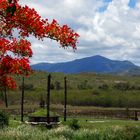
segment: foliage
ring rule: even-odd
[[[33,84],[24,84],[24,90],[34,90],[34,88]],[[20,84],[19,89],[22,90],[22,85],[21,86]]]
[[[43,99],[43,95],[41,95],[40,101],[39,106],[40,104],[40,108],[45,108],[45,100]]]
[[[85,129],[80,129],[76,131],[71,129],[67,127],[61,126],[57,128],[49,130],[42,130],[36,127],[33,127],[25,125],[21,125],[15,128],[5,128],[4,130],[0,131],[0,140],[12,140],[17,139],[26,140],[30,139],[31,140],[139,140],[140,138],[140,127],[116,127],[118,126],[111,128],[111,127],[104,129],[106,130],[101,130],[93,129],[95,130]]]
[[[39,109],[30,115],[33,116],[43,116],[41,117],[46,116],[47,116],[47,110],[42,108],[40,109]],[[50,111],[50,116],[54,117],[52,116],[58,116],[58,114],[54,112]]]
[[[88,87],[88,81],[86,80],[84,81],[80,84],[78,84],[78,87],[77,85],[78,89],[87,89]]]
[[[30,34],[34,36],[38,39],[49,38],[57,41],[64,48],[70,46],[74,49],[76,49],[77,37],[78,39],[79,35],[66,25],[60,26],[56,20],[54,20],[50,23],[49,24],[48,19],[42,19],[40,15],[33,8],[29,8],[27,5],[23,6],[20,5],[18,0],[0,0],[0,87],[2,91],[3,87],[14,88],[16,87],[16,83],[12,76],[8,76],[11,74],[27,75],[30,74],[31,70],[29,63],[29,57],[32,57],[32,54],[31,43],[27,40]],[[18,38],[14,37],[15,30],[18,30],[19,35]]]
[[[100,94],[100,92],[96,90],[95,89],[92,93],[92,95],[99,96]]]
[[[77,119],[73,119],[71,122],[70,120],[69,127],[74,130],[78,130],[80,127],[79,123],[78,125],[78,120]]]
[[[96,75],[91,73],[89,74],[66,74],[68,75],[61,73],[51,73],[53,79],[52,83],[55,83],[55,81],[59,81],[61,85],[62,89],[58,90],[54,89],[55,90],[51,90],[51,104],[63,104],[64,102],[64,81],[63,76],[67,76],[68,83],[67,85],[71,87],[68,91],[68,100],[67,100],[69,105],[87,106],[92,106],[113,107],[124,107],[139,108],[140,106],[140,96],[139,91],[136,87],[132,90],[119,90],[115,88],[114,87],[115,82],[118,81],[122,81],[127,83],[129,82],[130,87],[135,86],[135,87],[139,86],[140,81],[140,77],[124,76],[109,75],[103,74],[98,74]],[[24,104],[39,104],[40,100],[40,94],[43,94],[43,99],[46,99],[46,86],[47,80],[46,76],[49,73],[45,72],[35,72],[27,78],[25,78],[25,83],[28,84],[33,84],[35,90],[31,91],[25,91],[25,97],[26,103]],[[7,93],[8,97],[9,105],[11,105],[19,103],[20,96],[20,92],[18,89],[15,91],[10,91]],[[94,88],[91,89],[89,88],[81,90],[78,89],[77,86],[78,85],[86,80],[87,78],[88,80],[88,85],[89,85]],[[99,89],[99,86],[103,84],[107,84],[109,88],[106,90]],[[21,80],[17,76],[16,78],[17,84],[19,85],[21,84]]]
[[[58,90],[62,89],[61,84],[59,81],[56,81],[55,84],[55,89]]]
[[[127,82],[127,83],[122,82],[124,83],[121,82],[119,83],[114,84],[114,88],[118,90],[126,91],[127,90],[140,90],[140,86],[136,84],[133,85],[129,85],[131,84]]]
[[[119,90],[129,90],[130,88],[130,87],[129,83],[119,82],[120,83],[116,83],[114,86],[114,88],[118,89]]]
[[[99,86],[99,89],[106,90],[110,87],[106,84],[103,84]]]
[[[55,87],[53,83],[50,84],[50,89],[53,89],[51,90],[55,89]]]
[[[3,111],[0,111],[0,128],[4,128],[3,127],[8,125],[9,123],[9,118],[8,114]]]

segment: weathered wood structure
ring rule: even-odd
[[[45,117],[41,116],[28,116],[29,119],[27,123],[30,124],[37,124],[35,125],[39,124],[52,125],[59,124],[59,116],[49,117],[49,124],[48,121],[48,117],[43,116]]]

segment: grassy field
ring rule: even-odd
[[[51,73],[52,77],[51,88],[52,86],[51,95],[51,103],[54,104],[63,104],[64,102],[64,76],[67,76],[68,86],[68,103],[69,105],[80,106],[91,106],[112,107],[137,108],[140,108],[140,77],[132,76],[123,76],[100,74],[89,73],[75,74],[66,74],[68,75],[61,73]],[[26,86],[25,95],[25,103],[26,105],[33,104],[39,104],[41,98],[45,100],[47,92],[47,79],[48,73],[46,72],[35,72],[29,77],[25,78],[25,88]],[[9,105],[15,105],[20,104],[21,91],[19,90],[20,84],[21,86],[22,78],[20,77],[16,77],[18,83],[17,90],[13,91],[8,91],[8,101]],[[3,98],[1,93],[1,99]]]
[[[22,123],[17,120],[13,120],[11,117],[9,127],[5,127],[4,129],[0,129],[0,140],[49,140],[139,140],[140,138],[140,122],[133,121],[117,120],[113,120],[103,119],[105,120],[100,119],[78,118],[78,124],[80,128],[76,130],[71,128],[69,124],[72,120],[73,119],[68,119],[66,123],[62,122],[60,125],[49,130],[42,126],[32,126]]]
[[[66,140],[140,140],[140,121],[136,121],[129,119],[134,117],[134,110],[140,111],[140,77],[130,76],[120,76],[101,74],[88,73],[76,74],[72,74],[52,73],[51,92],[51,110],[57,113],[61,116],[60,120],[61,124],[58,126],[49,130],[42,126],[31,126],[20,122],[20,103],[21,93],[20,86],[22,81],[22,77],[16,77],[17,81],[18,88],[13,91],[8,91],[8,108],[5,107],[4,102],[4,97],[0,93],[0,109],[5,111],[11,114],[9,126],[2,129],[0,129],[0,140]],[[24,115],[24,121],[28,120],[28,115],[38,109],[40,101],[42,100],[46,101],[47,89],[47,79],[48,73],[44,72],[36,72],[26,79],[25,77],[25,86]],[[68,115],[67,122],[63,122],[63,118],[62,117],[63,113],[64,95],[64,76],[67,76],[68,84],[68,102],[67,111]],[[79,121],[77,125],[81,128],[76,130],[71,127],[74,118]],[[128,114],[130,118],[124,118],[128,116]],[[138,118],[140,115],[140,113],[138,113]]]

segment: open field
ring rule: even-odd
[[[0,94],[0,110],[3,110],[10,114],[10,122],[9,126],[2,129],[0,129],[0,140],[29,140],[27,139],[36,140],[140,140],[140,121],[134,121],[135,117],[135,111],[137,111],[138,118],[140,118],[140,77],[130,76],[125,76],[104,75],[89,73],[78,74],[72,75],[65,75],[61,73],[52,73],[51,98],[50,110],[59,114],[61,123],[60,125],[56,127],[49,130],[42,126],[31,126],[20,122],[20,112],[21,108],[20,104],[21,96],[21,92],[20,87],[22,79],[21,77],[16,77],[18,82],[18,86],[17,90],[13,91],[8,91],[8,108],[5,107],[3,94]],[[25,77],[25,89],[24,112],[24,121],[28,120],[28,115],[38,109],[41,100],[46,101],[47,89],[47,79],[48,73],[44,72],[36,72],[26,79]],[[68,84],[68,97],[67,116],[68,114],[67,122],[63,122],[64,100],[64,76],[67,76]],[[78,126],[81,128],[77,130],[72,129],[70,125],[73,120],[74,119],[78,120]]]
[[[75,74],[68,74],[56,73],[52,73],[51,88],[52,88],[51,93],[51,103],[54,104],[63,104],[64,102],[64,76],[67,76],[68,94],[68,103],[69,105],[80,106],[92,106],[111,107],[136,108],[140,108],[140,77],[132,76],[123,76],[100,74],[89,73]],[[35,72],[29,77],[25,78],[25,105],[34,104],[38,105],[41,99],[42,99],[46,100],[47,88],[47,79],[48,73],[46,72]],[[18,83],[17,90],[13,91],[8,91],[8,104],[11,105],[15,105],[20,104],[21,91],[19,88],[21,84],[22,80],[22,78],[20,77],[16,77]],[[1,93],[1,95],[0,99],[4,98]]]

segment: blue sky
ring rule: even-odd
[[[56,19],[61,25],[66,24],[70,26],[73,29],[80,34],[80,37],[77,51],[74,52],[71,48],[65,49],[67,50],[62,49],[58,43],[54,41],[48,39],[44,39],[44,41],[39,41],[33,37],[30,37],[31,42],[34,55],[31,61],[32,65],[33,64],[41,62],[52,62],[52,63],[69,61],[85,57],[96,55],[101,55],[114,60],[128,60],[140,66],[140,44],[140,0],[33,0],[35,1],[27,0],[22,0],[20,1],[23,5],[27,4],[30,7],[35,8],[38,13],[43,17],[41,18],[48,18],[50,22],[52,19]]]
[[[112,3],[112,0],[105,0],[103,1],[105,4],[97,10],[100,12],[105,12],[106,11],[108,6],[111,1]],[[136,4],[136,0],[129,0],[128,5],[130,8],[135,8]]]
[[[136,0],[130,0],[128,5],[130,6],[128,7],[135,8],[136,2]]]

